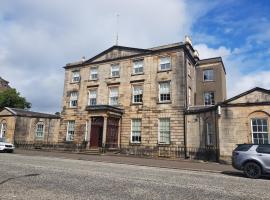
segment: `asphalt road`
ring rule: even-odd
[[[184,199],[227,199],[270,199],[270,179],[266,178],[257,180],[248,179],[238,175],[203,172],[161,168],[97,162],[47,157],[29,156],[14,154],[2,154],[0,156],[0,199],[32,199],[36,200],[41,199],[55,199],[59,200],[63,199],[67,200],[72,199],[154,199]]]

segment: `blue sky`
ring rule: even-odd
[[[116,20],[116,13],[120,13],[119,28],[119,45],[145,48],[182,41],[185,35],[191,35],[193,42],[194,48],[198,50],[201,59],[211,57],[222,56],[227,72],[227,82],[228,98],[256,86],[270,89],[270,13],[270,2],[266,0],[253,1],[249,0],[228,0],[224,1],[204,0],[113,0],[56,0],[0,0],[0,76],[10,81],[11,86],[17,88],[33,105],[33,110],[48,112],[60,111],[63,89],[64,71],[62,67],[69,62],[80,60],[82,56],[91,57],[115,44]]]

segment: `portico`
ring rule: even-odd
[[[86,109],[89,113],[89,117],[86,140],[88,142],[87,145],[88,148],[103,148],[116,149],[120,148],[120,133],[121,117],[123,113],[123,110],[117,107],[106,105],[96,105],[92,106],[87,106]]]

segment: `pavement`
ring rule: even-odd
[[[93,200],[122,199],[139,200],[144,199],[177,200],[181,199],[186,200],[207,200],[211,199],[216,200],[240,200],[251,199],[258,200],[265,199],[270,200],[270,180],[265,178],[254,180],[243,177],[242,174],[234,174],[212,173],[201,171],[183,170],[178,168],[181,164],[186,165],[191,162],[185,162],[162,160],[162,165],[171,166],[171,163],[178,162],[177,169],[143,166],[139,166],[131,164],[124,164],[103,162],[96,162],[93,156],[89,156],[94,160],[78,160],[78,155],[65,154],[61,153],[56,155],[50,153],[46,154],[43,152],[18,152],[14,154],[0,153],[0,199],[3,200],[44,200],[54,199],[61,200],[85,200],[89,199]],[[127,158],[133,163],[138,163],[139,160],[150,162],[152,159],[135,159]],[[201,166],[211,166],[214,164],[204,163],[192,163],[192,165]],[[119,159],[121,157],[111,156],[110,159]],[[99,156],[99,159],[104,159],[109,157]],[[127,159],[121,158],[126,162]],[[165,165],[163,161],[168,163]]]
[[[215,162],[208,162],[192,160],[188,160],[180,159],[176,160],[160,158],[149,158],[135,157],[116,154],[117,155],[87,155],[75,153],[65,152],[56,152],[36,150],[32,150],[16,149],[14,154],[20,154],[30,156],[36,156],[55,157],[69,159],[80,160],[100,162],[110,163],[125,164],[141,166],[157,167],[162,168],[178,169],[185,170],[200,171],[216,173],[237,173],[238,171],[234,169],[231,165],[217,163]]]

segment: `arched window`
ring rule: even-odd
[[[252,120],[251,118],[252,132],[252,139],[254,144],[269,144],[269,140],[268,133],[269,135],[268,128],[268,122],[267,118],[253,118]]]
[[[251,131],[251,139],[252,143],[257,144],[269,144],[269,120],[270,114],[262,110],[258,110],[251,113],[249,116]]]
[[[0,125],[0,138],[4,138],[6,135],[7,128],[7,124],[5,120],[3,120]]]
[[[44,135],[44,123],[42,122],[38,122],[36,126],[36,137],[39,139],[43,139]]]

